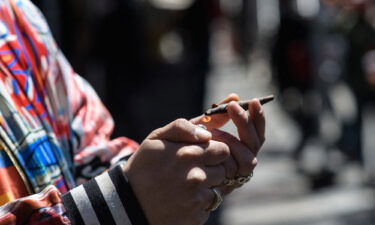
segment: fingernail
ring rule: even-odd
[[[195,130],[195,138],[198,140],[204,139],[205,140],[211,139],[212,136],[210,132],[200,127],[197,127]]]
[[[262,106],[260,110],[259,109],[259,114],[262,114],[264,111]]]

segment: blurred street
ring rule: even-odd
[[[313,192],[309,188],[307,179],[296,172],[295,164],[291,159],[291,150],[300,137],[298,128],[293,122],[280,108],[280,103],[277,98],[274,102],[268,104],[264,107],[267,119],[266,142],[258,159],[258,164],[251,182],[233,193],[225,201],[221,219],[222,225],[353,225],[366,225],[375,224],[375,202],[373,189],[363,186],[364,173],[357,166],[353,165],[344,166],[336,179],[338,183],[333,186]],[[221,63],[215,63],[207,82],[207,96],[205,101],[207,107],[232,92],[236,92],[243,98],[249,98],[265,96],[271,94],[277,95],[276,90],[272,85],[271,74],[267,60],[262,60],[262,57],[258,57],[250,63],[248,71],[237,64],[236,59],[228,58],[228,54],[220,54],[226,49],[212,48],[221,50],[213,52],[214,59]],[[365,137],[365,148],[373,150],[375,146],[371,137]],[[368,122],[364,129],[370,132],[375,128],[375,123],[368,118]],[[312,154],[310,159],[317,161],[321,160],[319,154]],[[225,129],[235,134],[234,126],[228,125]],[[319,152],[319,146],[312,146],[312,151]]]

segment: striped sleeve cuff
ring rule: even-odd
[[[147,220],[129,183],[127,178],[123,172],[120,165],[107,172],[68,192],[62,195],[62,199],[65,207],[67,215],[72,224],[113,224],[136,225],[148,225]]]

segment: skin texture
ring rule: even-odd
[[[207,123],[203,122],[203,115],[191,120],[179,119],[167,125],[152,132],[141,144],[139,149],[129,160],[125,165],[124,170],[151,225],[200,225],[206,221],[210,213],[208,209],[213,201],[214,195],[210,188],[215,187],[223,194],[227,194],[240,186],[227,186],[222,184],[225,177],[232,178],[237,175],[246,176],[252,172],[257,163],[256,156],[265,139],[264,134],[265,121],[262,108],[258,100],[254,99],[249,105],[249,113],[243,110],[236,102],[240,98],[235,94],[231,94],[220,103],[228,103],[228,113],[212,116],[212,120]],[[237,128],[239,139],[234,136],[218,129],[231,119]],[[209,131],[199,127],[195,124],[204,124]]]

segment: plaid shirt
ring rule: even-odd
[[[29,0],[0,0],[0,205],[4,205],[0,210],[0,224],[22,224],[26,223],[35,224],[69,224],[70,220],[64,215],[65,209],[60,194],[76,187],[77,175],[89,179],[102,172],[115,163],[117,159],[134,152],[138,145],[133,141],[124,137],[110,140],[110,135],[114,125],[112,118],[88,83],[75,73],[57,46],[42,15]]]

